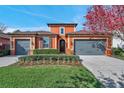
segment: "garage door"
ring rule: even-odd
[[[105,49],[105,40],[75,40],[74,45],[74,51],[76,55],[104,55]]]
[[[30,40],[26,39],[27,40],[16,40],[16,55],[27,55],[30,48]]]

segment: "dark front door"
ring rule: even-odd
[[[65,53],[65,40],[61,39],[63,40],[60,40],[60,51],[61,53]]]
[[[75,40],[74,46],[75,48],[74,47],[75,50],[74,51],[76,55],[104,55],[105,49],[105,40]]]
[[[26,39],[25,40],[21,39],[23,40],[16,40],[16,55],[27,55],[30,48],[30,40]]]

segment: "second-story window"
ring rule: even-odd
[[[60,34],[63,35],[65,34],[65,30],[64,27],[60,27]]]

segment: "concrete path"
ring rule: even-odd
[[[114,58],[105,56],[80,56],[80,57],[83,61],[82,60],[82,64],[92,72],[96,77],[98,79],[106,86],[104,87],[108,87],[112,88],[117,87],[115,88],[119,87],[123,87],[124,89],[124,61],[119,59]]]
[[[0,67],[7,66],[17,62],[18,60],[18,56],[7,56],[5,57],[0,57]]]

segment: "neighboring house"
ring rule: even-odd
[[[75,23],[49,23],[48,26],[50,29],[50,31],[37,31],[33,32],[29,31],[23,32],[18,31],[9,35],[11,35],[11,55],[28,55],[26,54],[32,55],[34,49],[47,48],[52,48],[57,49],[62,53],[70,54],[83,55],[104,55],[111,56],[112,52],[111,53],[112,39],[112,35],[108,33],[108,34],[98,32],[100,33],[95,33],[91,31],[76,31],[76,28],[77,24]]]
[[[0,51],[5,49],[9,49],[10,43],[10,37],[8,35],[1,33],[0,34]]]
[[[113,37],[113,41],[112,44],[113,42],[112,47],[115,48],[120,48],[124,49],[124,41],[117,37]]]

